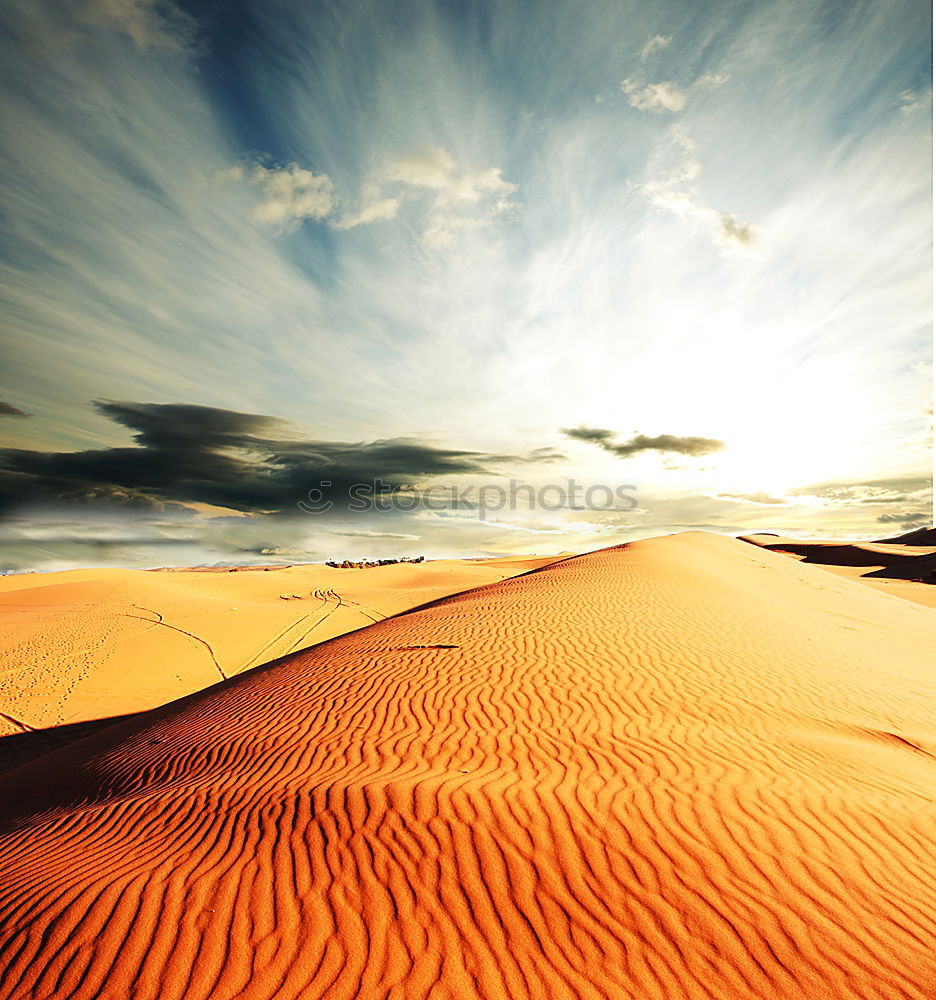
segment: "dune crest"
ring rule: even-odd
[[[91,737],[0,778],[4,831],[0,844],[0,998],[367,998],[551,998],[927,1000],[936,982],[935,614],[734,539],[689,533],[603,550],[449,598],[284,658]]]
[[[256,568],[155,571],[102,569],[14,575],[0,578],[0,736],[74,725],[150,709],[194,692],[274,658],[365,626],[417,605],[545,565],[557,557],[506,557],[476,560],[447,560],[347,570],[317,565]],[[0,745],[0,768],[16,756]],[[54,742],[60,735],[51,730],[42,738]]]

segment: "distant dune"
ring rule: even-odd
[[[154,708],[281,655],[348,632],[420,604],[545,565],[557,557],[448,560],[341,571],[318,565],[278,568],[151,571],[127,570],[84,570],[0,577],[0,735],[20,734],[16,741],[0,739],[0,771],[31,755],[99,727],[94,721]]]
[[[887,542],[918,546],[929,546],[936,547],[936,528],[932,527],[922,527],[895,537],[884,539],[882,541]]]
[[[839,575],[858,580],[883,592],[936,608],[936,536],[934,528],[922,528],[898,537],[874,541],[841,542],[837,541],[799,540],[766,533],[742,536],[742,540],[818,565]]]
[[[931,1000],[936,979],[936,669],[936,612],[737,540],[693,532],[600,551],[448,598],[290,655],[93,735],[0,777],[0,998],[175,998],[590,1000],[777,1000]]]

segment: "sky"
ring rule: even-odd
[[[0,569],[292,562],[336,558],[578,551],[696,527],[728,533],[762,530],[816,537],[888,537],[932,521],[932,14],[925,0],[562,0],[419,0],[210,0],[7,0],[0,13],[0,298],[5,362],[0,373]]]

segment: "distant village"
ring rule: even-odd
[[[366,560],[359,561],[345,560],[340,562],[334,561],[327,561],[324,565],[334,568],[368,568],[405,563],[416,564],[426,561],[423,555],[416,557],[403,557],[394,559]]]

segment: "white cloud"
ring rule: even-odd
[[[338,229],[347,229],[380,221],[386,221],[396,217],[402,202],[400,197],[384,197],[377,185],[367,185],[362,192],[360,200],[360,208],[355,212],[348,212],[343,214],[331,224]]]
[[[498,216],[507,215],[514,210],[515,204],[506,199],[498,199],[489,205],[482,215],[465,215],[445,210],[437,205],[430,215],[427,226],[423,233],[423,242],[428,246],[440,249],[454,245],[457,241],[457,235],[459,231],[482,229],[492,224]]]
[[[717,88],[727,82],[729,78],[727,74],[717,73],[705,73],[697,79],[692,85],[693,89],[706,88]]]
[[[443,190],[451,184],[455,171],[455,161],[449,153],[439,148],[418,151],[391,161],[385,169],[384,174],[387,180],[430,189]]]
[[[692,183],[701,175],[701,166],[695,156],[695,143],[678,128],[674,126],[670,134],[674,143],[682,152],[682,157],[676,167],[657,178],[642,185],[642,189],[652,204],[703,227],[718,246],[726,250],[746,249],[753,243],[754,231],[750,222],[740,223],[733,214],[715,210],[702,202]]]
[[[289,232],[306,219],[317,221],[329,219],[332,228],[344,230],[396,218],[405,202],[414,201],[425,195],[432,196],[422,231],[422,241],[428,246],[439,249],[455,245],[460,231],[475,230],[490,226],[497,218],[509,216],[517,206],[511,198],[518,186],[503,179],[501,168],[493,167],[474,172],[460,171],[454,157],[443,148],[427,148],[390,160],[374,180],[362,187],[357,209],[339,214],[339,203],[331,177],[324,173],[315,173],[292,162],[284,167],[269,167],[257,162],[237,165],[217,173],[216,178],[221,181],[247,184],[259,193],[260,197],[252,212],[254,218],[283,232]]]
[[[188,48],[194,36],[194,21],[170,0],[90,0],[77,16],[87,24],[114,30],[127,35],[139,51],[144,52],[151,50],[169,52],[182,52]]]
[[[219,179],[248,183],[260,193],[261,199],[254,208],[253,215],[259,221],[286,231],[294,228],[306,219],[320,221],[328,217],[335,208],[334,186],[327,174],[316,174],[293,163],[286,166],[269,168],[257,163],[245,165],[238,165],[220,173]]]
[[[641,61],[645,61],[653,53],[669,46],[672,40],[671,36],[663,36],[658,34],[649,38],[643,47],[640,54]]]
[[[445,150],[437,148],[419,151],[391,161],[386,167],[384,175],[388,181],[438,192],[436,206],[441,207],[462,204],[474,204],[493,196],[503,197],[511,194],[517,190],[517,186],[502,179],[500,168],[492,167],[473,173],[459,173],[453,157]]]
[[[440,249],[455,245],[459,231],[484,228],[497,218],[508,214],[516,207],[509,197],[517,190],[517,186],[503,179],[501,168],[492,167],[475,172],[460,172],[453,156],[446,150],[437,147],[418,150],[390,160],[380,173],[378,181],[365,187],[361,199],[362,206],[357,212],[344,215],[333,225],[342,229],[395,217],[404,201],[426,194],[434,195],[422,234],[423,243],[433,248]],[[392,194],[388,195],[385,188],[392,186]]]
[[[645,84],[638,79],[628,78],[621,82],[621,90],[627,97],[630,105],[639,110],[660,113],[666,112],[675,113],[684,109],[693,91],[701,89],[713,89],[722,85],[729,79],[726,74],[705,73],[687,87],[683,87],[673,81],[663,81],[655,83]]]
[[[900,103],[900,112],[905,115],[911,114],[930,105],[932,100],[932,90],[920,94],[916,91],[908,89],[903,91],[897,96]]]
[[[355,531],[352,530],[348,531],[339,531],[334,533],[341,537],[350,537],[392,539],[411,541],[419,541],[421,536],[416,534],[397,532],[390,532],[371,530],[363,530]]]
[[[665,81],[653,84],[643,85],[629,78],[621,81],[621,90],[628,97],[628,101],[631,106],[639,110],[657,112],[678,112],[684,108],[688,98],[688,92],[672,81]]]

